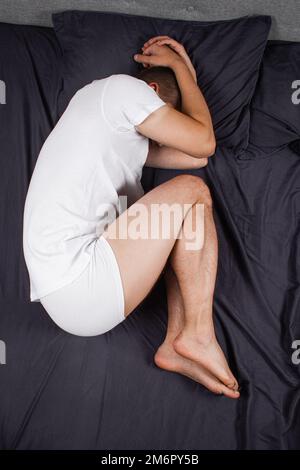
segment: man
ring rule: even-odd
[[[40,300],[52,319],[62,328],[70,333],[87,336],[105,333],[122,321],[134,310],[150,291],[163,271],[166,277],[168,297],[168,328],[165,340],[155,355],[155,362],[159,367],[186,375],[207,387],[212,392],[234,398],[239,398],[238,386],[215,336],[212,311],[217,262],[217,240],[210,193],[202,179],[191,175],[180,175],[143,195],[140,180],[143,165],[171,168],[195,168],[203,166],[215,150],[215,141],[211,117],[205,100],[197,85],[195,71],[183,47],[170,38],[158,36],[145,43],[142,54],[138,54],[133,58],[146,66],[138,78],[120,74],[93,82],[77,92],[41,150],[27,196],[24,218],[24,252],[31,279],[31,301]],[[112,215],[108,208],[115,207],[120,194],[128,194],[130,202],[128,209]],[[160,224],[153,209],[159,207]],[[196,237],[198,243],[191,249],[191,240]],[[172,222],[169,209],[175,207]]]

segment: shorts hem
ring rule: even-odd
[[[83,274],[90,264],[91,260],[91,255],[90,258],[88,261],[88,262],[83,268],[76,276],[76,277],[71,279],[66,282],[59,285],[53,288],[52,288],[44,293],[43,293],[37,297],[33,298],[30,298],[30,301],[33,302],[40,302],[40,298],[41,299],[46,296],[52,294],[57,291],[63,288],[68,286],[74,282]]]

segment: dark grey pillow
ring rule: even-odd
[[[299,152],[300,124],[300,43],[284,41],[268,41],[264,55],[258,81],[251,104],[250,113],[251,113],[249,143],[247,150],[239,155],[239,159],[252,159],[265,158],[289,145],[294,151]]]
[[[59,106],[62,113],[69,100],[78,89],[95,79],[100,79],[115,73],[135,74],[139,66],[133,59],[133,55],[138,51],[146,40],[158,34],[168,35],[184,44],[196,68],[199,85],[205,96],[211,111],[218,144],[229,147],[244,148],[248,145],[249,103],[253,94],[258,75],[259,68],[271,23],[271,16],[246,16],[239,19],[205,22],[165,19],[107,12],[67,11],[53,15],[54,28],[63,50],[63,60],[64,92]]]

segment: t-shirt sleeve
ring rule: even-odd
[[[123,74],[116,74],[109,77],[103,92],[102,101],[102,112],[105,118],[114,129],[121,132],[130,130],[142,122],[153,112],[162,106],[166,104],[150,86],[144,81],[132,76]]]

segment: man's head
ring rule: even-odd
[[[176,77],[172,69],[168,67],[160,66],[153,66],[140,70],[135,76],[139,79],[144,80],[148,85],[152,87],[162,100],[169,104],[176,109],[179,110],[181,109],[181,95],[179,87],[177,82]]]

